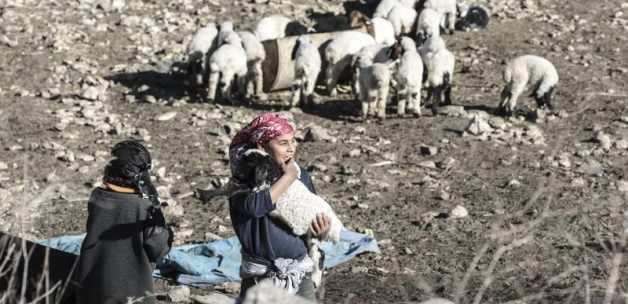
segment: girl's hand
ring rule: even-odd
[[[319,213],[316,217],[312,222],[310,227],[314,235],[314,236],[318,237],[323,235],[327,233],[329,230],[331,226],[331,219],[323,213]]]
[[[299,170],[296,163],[293,159],[291,159],[282,164],[283,173],[291,177],[296,179],[298,176]]]

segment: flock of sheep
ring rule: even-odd
[[[483,7],[466,5],[453,0],[380,0],[371,18],[358,11],[350,12],[350,30],[341,29],[320,46],[312,43],[309,34],[304,33],[299,36],[291,53],[294,66],[291,106],[311,103],[317,80],[325,84],[327,92],[330,96],[336,95],[336,87],[341,75],[349,70],[352,75],[353,93],[361,103],[362,117],[375,116],[383,119],[386,115],[386,107],[392,92],[396,92],[397,113],[404,116],[407,111],[416,116],[421,116],[421,92],[424,87],[432,107],[451,103],[451,90],[454,77],[455,55],[446,45],[441,33],[453,34],[456,27],[487,27],[488,15]],[[262,64],[266,57],[262,41],[283,38],[292,19],[278,15],[273,15],[259,20],[254,31],[234,31],[233,23],[228,21],[216,26],[213,22],[201,28],[194,34],[188,47],[188,83],[191,92],[203,92],[210,101],[219,98],[234,101],[234,84],[240,97],[247,97],[252,85],[254,96],[263,97],[263,79]],[[502,92],[499,108],[505,115],[513,115],[518,97],[530,88],[538,106],[552,109],[552,95],[558,80],[558,74],[552,63],[541,57],[533,55],[524,55],[507,62],[502,75],[506,84]],[[415,6],[421,6],[420,13],[415,10]]]

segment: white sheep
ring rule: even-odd
[[[225,21],[220,24],[219,29],[217,41],[217,47],[219,47],[225,43],[225,39],[227,35],[234,32],[234,26],[232,21]]]
[[[396,60],[398,58],[398,54],[396,53],[398,45],[394,44],[390,46],[386,46],[382,44],[376,44],[370,45],[364,47],[353,56],[351,67],[353,71],[353,93],[359,101],[360,83],[359,81],[360,67],[364,67],[372,64],[373,63],[383,63]]]
[[[215,51],[210,58],[209,65],[208,99],[212,100],[216,100],[216,92],[220,83],[222,98],[230,99],[233,102],[231,94],[233,81],[237,82],[238,91],[243,95],[247,72],[247,56],[242,44],[240,37],[234,32],[227,35],[224,39],[224,44]]]
[[[349,27],[354,28],[366,27],[368,33],[372,35],[376,43],[380,43],[386,45],[393,45],[395,42],[395,30],[392,25],[389,21],[383,18],[377,17],[370,19],[359,11],[352,11],[349,17]]]
[[[329,42],[324,51],[323,57],[326,63],[325,78],[327,90],[331,96],[335,96],[337,94],[336,89],[336,85],[342,72],[351,65],[352,56],[359,51],[362,47],[375,44],[374,38],[369,34],[357,31],[346,31],[338,34]]]
[[[415,36],[416,36],[419,43],[422,43],[430,37],[433,36],[439,36],[440,34],[441,14],[435,10],[427,8],[423,9],[419,15],[417,23]]]
[[[392,77],[393,63],[364,63],[359,68],[359,99],[361,103],[362,117],[365,120],[370,114],[381,119],[386,119],[386,110]]]
[[[272,15],[263,18],[259,20],[257,24],[254,32],[257,37],[259,41],[263,41],[281,38],[285,37],[287,28],[291,21],[289,18],[281,15]]]
[[[407,7],[403,5],[398,4],[392,8],[386,18],[393,26],[394,31],[396,36],[398,37],[404,34],[412,33],[415,31],[415,27],[417,16],[417,12],[412,8]]]
[[[304,35],[298,38],[292,56],[295,63],[295,84],[293,87],[293,92],[291,106],[295,106],[300,102],[303,104],[308,104],[312,102],[311,98],[314,91],[317,79],[321,69],[321,57],[317,47],[311,43],[310,38]]]
[[[506,83],[501,95],[500,109],[507,114],[512,115],[518,98],[526,89],[531,88],[534,90],[533,94],[539,108],[546,106],[550,109],[553,109],[552,100],[552,95],[555,87],[559,80],[558,74],[553,64],[545,58],[533,55],[524,55],[516,58],[507,63],[503,72],[503,78]]]
[[[378,4],[373,14],[373,18],[386,18],[391,10],[396,6],[399,4],[399,0],[381,0]]]
[[[445,47],[442,38],[438,37],[432,36],[418,49],[427,71],[427,79],[426,83],[429,88],[427,97],[432,103],[433,110],[440,104],[451,104],[451,87],[453,79],[455,64],[455,55]],[[435,97],[439,100],[434,101]]]
[[[424,4],[424,8],[430,8],[440,13],[441,15],[441,26],[448,30],[449,34],[453,34],[455,29],[455,24],[456,20],[457,10],[456,0],[426,0]]]
[[[397,85],[397,94],[402,96],[397,96],[398,100],[397,110],[399,115],[405,115],[406,105],[408,109],[414,114],[420,116],[421,114],[421,93],[423,73],[423,63],[421,57],[418,52],[414,41],[408,37],[402,37],[401,39],[402,53],[395,77]]]
[[[370,19],[360,12],[358,11],[352,11],[350,15],[350,28],[356,28],[364,26],[366,27],[368,33],[372,35],[378,44],[383,44],[389,46],[395,43],[395,32],[392,23],[385,18],[377,17]]]
[[[260,98],[264,98],[263,89],[263,77],[262,64],[266,57],[265,49],[262,44],[254,34],[248,31],[237,32],[242,41],[243,46],[247,56],[247,76],[246,87],[248,92],[249,83],[252,83],[254,88],[254,96]]]
[[[198,88],[205,84],[206,84],[207,67],[208,60],[207,60],[216,47],[216,39],[218,32],[215,23],[210,23],[205,26],[198,29],[194,34],[187,48],[187,54],[188,58],[187,67],[187,72],[188,78],[187,82],[191,87]]]
[[[410,8],[415,9],[416,3],[419,1],[417,0],[398,0],[399,3],[404,6]]]

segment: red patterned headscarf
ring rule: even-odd
[[[232,174],[240,161],[245,151],[251,148],[255,148],[258,144],[262,144],[282,135],[294,132],[295,128],[289,120],[276,113],[265,113],[255,118],[246,126],[237,133],[232,140],[229,147],[229,157]]]

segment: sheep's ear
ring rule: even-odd
[[[295,60],[297,51],[300,46],[301,42],[300,39],[297,38],[295,42],[295,44],[291,53],[291,60]]]

